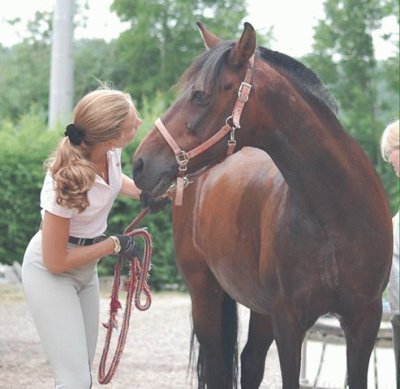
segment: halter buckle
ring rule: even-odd
[[[252,85],[248,83],[243,81],[240,86],[238,92],[238,98],[241,102],[246,103],[248,100]]]
[[[181,172],[185,172],[187,169],[187,165],[189,161],[189,160],[188,156],[186,152],[183,151],[178,154],[175,155],[176,160],[179,167],[179,171]]]

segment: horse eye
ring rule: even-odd
[[[232,89],[233,88],[233,84],[231,83],[227,83],[226,85],[225,83],[223,87],[224,91],[228,91]]]
[[[207,101],[207,94],[203,91],[201,91],[197,90],[199,91],[194,91],[192,95],[192,100],[197,103],[202,104],[206,103]]]

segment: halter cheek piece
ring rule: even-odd
[[[202,153],[221,140],[226,134],[231,133],[228,142],[227,155],[231,155],[234,151],[236,146],[235,131],[240,128],[240,118],[244,107],[248,99],[252,86],[250,83],[252,75],[252,71],[254,66],[254,54],[249,60],[245,77],[238,90],[238,95],[232,113],[232,115],[227,118],[224,126],[216,133],[203,143],[189,151],[182,150],[174,140],[159,117],[155,122],[156,127],[160,132],[173,151],[179,168],[179,173],[177,177],[176,186],[175,205],[182,205],[183,191],[185,184],[185,174],[187,170],[187,165],[190,159]]]

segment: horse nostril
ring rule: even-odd
[[[142,158],[140,158],[134,163],[133,170],[133,177],[134,181],[137,181],[142,175],[144,167],[144,162]]]

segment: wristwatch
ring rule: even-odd
[[[115,236],[111,236],[109,237],[114,243],[114,249],[113,254],[116,255],[120,253],[121,249],[121,245],[119,239]]]

